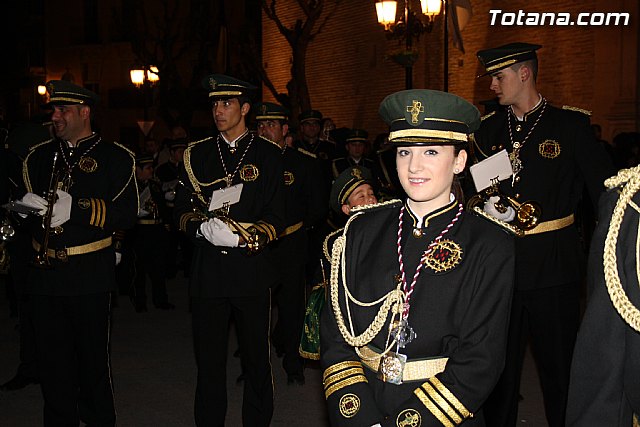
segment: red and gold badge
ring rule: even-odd
[[[295,178],[292,172],[288,171],[284,171],[284,181],[285,185],[289,186],[292,185],[295,180]]]
[[[555,159],[560,155],[561,149],[560,145],[557,141],[553,140],[545,140],[539,144],[538,150],[540,155],[545,158],[551,159]]]
[[[349,393],[342,396],[339,402],[339,408],[341,415],[346,418],[350,418],[356,415],[360,408],[361,404],[360,399],[357,395]]]
[[[243,181],[247,182],[254,181],[258,178],[259,174],[259,172],[258,168],[254,165],[250,164],[245,164],[247,165],[243,165],[242,169],[240,171],[240,177]]]
[[[90,173],[94,172],[97,168],[98,165],[97,162],[94,158],[86,156],[84,156],[79,159],[78,165],[81,170],[86,173]]]
[[[451,270],[461,262],[463,252],[460,245],[450,240],[440,240],[433,248],[425,260],[425,265],[437,273],[444,272]]]

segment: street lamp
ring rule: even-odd
[[[148,105],[149,87],[152,86],[159,81],[159,71],[156,66],[150,65],[152,66],[145,66],[141,68],[130,69],[130,78],[132,83],[138,88],[142,87],[144,122],[148,121]]]
[[[385,0],[379,0],[375,2],[378,22],[383,25],[388,39],[396,39],[405,41],[405,50],[390,56],[394,61],[405,68],[405,89],[411,89],[413,85],[412,68],[418,57],[418,52],[413,49],[413,39],[418,40],[420,36],[426,32],[431,32],[435,19],[441,12],[443,8],[443,0],[420,0],[420,12],[425,18],[420,19],[419,15],[412,10],[412,0],[404,0],[404,13],[396,21],[397,13],[397,1]]]

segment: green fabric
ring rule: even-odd
[[[306,306],[303,330],[299,347],[299,354],[303,357],[309,359],[316,360],[320,360],[320,314],[325,304],[326,299],[325,294],[325,287],[322,285],[316,285],[310,293]]]

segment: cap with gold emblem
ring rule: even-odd
[[[478,77],[487,75],[508,67],[519,62],[537,58],[536,50],[541,49],[541,45],[517,42],[494,48],[482,50],[477,52],[478,59],[485,68],[485,72]]]
[[[287,120],[289,116],[289,112],[283,107],[281,105],[269,102],[255,104],[253,108],[252,108],[255,113],[255,118],[257,121],[266,120]]]
[[[366,142],[368,137],[368,132],[362,129],[350,129],[347,135],[346,139],[346,143],[355,142]]]
[[[342,205],[346,203],[350,195],[362,184],[367,183],[373,186],[373,179],[371,171],[368,168],[359,166],[353,166],[343,171],[333,182],[330,195],[330,204],[333,210],[340,214]]]
[[[321,112],[317,110],[305,110],[307,111],[302,111],[300,115],[299,116],[299,122],[302,123],[310,121],[316,121],[320,122],[322,120],[323,116]]]
[[[175,150],[181,148],[186,148],[188,145],[188,139],[186,138],[178,138],[176,139],[171,139],[166,142],[167,147],[171,150]]]
[[[77,104],[93,106],[100,100],[97,94],[87,89],[65,80],[53,80],[46,83],[46,88],[49,96],[49,100],[43,107],[47,108],[56,105],[70,105]]]
[[[207,89],[209,98],[232,98],[242,96],[251,96],[257,88],[254,85],[230,76],[219,74],[213,74],[206,77],[202,80],[202,86]]]
[[[397,145],[443,145],[466,144],[468,140],[468,135],[474,132],[480,126],[480,114],[477,108],[467,101],[460,97],[450,93],[424,89],[415,89],[400,91],[388,96],[380,103],[379,114],[390,127],[389,136],[389,143]]]

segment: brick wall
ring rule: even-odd
[[[550,0],[535,2],[516,0],[509,2],[494,0],[472,0],[473,15],[462,35],[466,54],[449,45],[449,91],[464,97],[480,107],[479,101],[492,98],[488,78],[475,79],[481,70],[475,55],[478,50],[515,41],[525,41],[544,45],[539,52],[540,68],[538,79],[540,92],[556,105],[568,104],[593,111],[592,121],[602,124],[604,137],[610,140],[614,133],[624,130],[640,130],[638,75],[638,49],[640,45],[638,25],[639,7],[637,2],[626,0],[588,0],[581,2]],[[390,53],[401,48],[397,41],[388,41],[381,26],[377,23],[374,3],[369,0],[348,0],[340,3],[335,14],[310,46],[307,67],[312,106],[335,120],[337,126],[364,127],[373,135],[387,130],[377,113],[379,103],[388,94],[404,89],[404,69],[384,57]],[[626,27],[491,26],[489,9],[501,9],[511,12],[569,12],[575,16],[580,12],[626,11],[631,13],[631,25]],[[443,89],[443,26],[440,17],[429,34],[424,34],[416,45],[421,55],[414,68],[414,88]],[[287,43],[267,17],[263,15],[263,59],[270,77],[280,91],[284,91],[290,75],[290,51]],[[302,14],[293,0],[279,0],[277,10],[285,24],[291,25]],[[273,100],[271,94],[265,89],[264,100]]]

